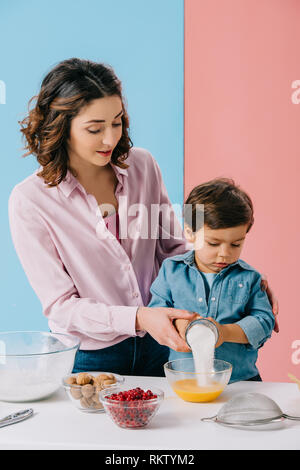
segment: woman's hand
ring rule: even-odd
[[[196,313],[185,310],[163,307],[139,307],[136,316],[136,330],[143,330],[148,332],[159,344],[167,346],[176,351],[185,352],[190,352],[190,349],[183,338],[179,334],[173,323],[174,320],[179,319],[185,320],[188,323],[199,317]]]
[[[266,291],[267,295],[272,306],[273,316],[274,314],[275,320],[274,330],[277,334],[279,331],[279,326],[277,318],[277,316],[279,312],[279,306],[278,302],[268,284],[268,282],[265,276],[263,275],[262,274],[262,279],[261,286],[262,290]]]
[[[191,320],[190,320],[179,318],[174,321],[174,324],[181,338],[185,341],[185,335],[186,329],[189,324],[191,321]],[[198,318],[200,318],[200,316],[198,314],[197,317]],[[195,320],[196,318],[195,319],[194,317],[192,321]]]

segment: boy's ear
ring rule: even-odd
[[[188,242],[193,243],[195,242],[195,235],[190,226],[188,226],[185,222],[184,225],[184,232],[185,238],[186,238]]]

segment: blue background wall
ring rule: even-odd
[[[122,81],[131,120],[131,135],[134,145],[149,149],[160,165],[172,204],[183,204],[183,37],[184,9],[183,0],[88,0],[84,2],[77,0],[0,0],[0,79],[6,84],[6,104],[0,104],[1,166],[0,204],[1,224],[0,242],[1,252],[1,313],[0,330],[48,329],[47,320],[42,316],[40,303],[28,282],[13,247],[10,236],[7,211],[7,201],[12,188],[38,167],[33,155],[22,159],[23,150],[18,121],[24,117],[29,99],[38,92],[42,78],[56,63],[67,58],[80,57],[110,64]]]

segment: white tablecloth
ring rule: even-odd
[[[281,429],[259,430],[243,430],[230,428],[214,423],[201,422],[201,418],[215,415],[223,404],[235,394],[248,391],[264,393],[277,402],[284,413],[300,416],[300,391],[296,385],[291,383],[251,382],[240,382],[229,385],[223,393],[216,401],[209,403],[186,403],[175,395],[165,378],[141,377],[128,377],[124,380],[129,389],[137,386],[148,389],[155,386],[165,390],[165,399],[156,415],[148,426],[142,429],[134,430],[121,429],[115,425],[105,413],[97,414],[85,413],[77,410],[62,388],[48,399],[32,403],[8,403],[0,402],[0,418],[19,410],[32,407],[35,413],[32,417],[22,422],[0,429],[0,449],[102,449],[137,450],[188,449],[193,450],[214,449],[300,449],[300,421],[285,420]]]

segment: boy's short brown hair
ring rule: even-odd
[[[183,213],[184,222],[191,228],[193,232],[197,232],[203,225],[203,221],[210,229],[218,229],[234,227],[245,224],[249,224],[247,232],[249,231],[254,222],[253,211],[253,205],[249,196],[235,184],[233,180],[225,178],[218,178],[202,184],[193,189],[190,193],[185,203]]]

